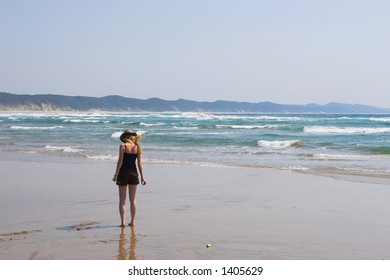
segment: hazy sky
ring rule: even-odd
[[[390,1],[366,0],[283,0],[125,0],[121,1],[77,0],[0,0],[0,91],[31,94],[46,93],[91,96],[119,95],[138,98],[191,99],[202,101],[227,100],[256,102],[269,101],[286,104],[326,103],[332,101],[350,103],[358,103],[390,108]]]

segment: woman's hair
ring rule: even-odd
[[[126,130],[121,134],[120,139],[123,143],[129,143],[131,142],[138,146],[138,153],[142,153],[142,151],[141,147],[139,143],[143,138],[142,136],[138,135],[137,134],[137,133],[130,130]]]

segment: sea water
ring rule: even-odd
[[[145,163],[170,163],[217,166],[235,166],[292,170],[311,173],[365,176],[386,181],[390,179],[390,115],[346,114],[270,114],[216,113],[99,113],[0,113],[0,151],[4,155],[9,153],[20,158],[27,155],[29,159],[45,158],[65,161],[87,159],[97,162],[115,161],[118,155],[119,137],[124,130],[129,129],[143,135],[143,158]]]

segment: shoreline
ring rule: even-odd
[[[157,260],[178,259],[316,259],[390,259],[388,240],[390,213],[388,205],[390,190],[386,185],[338,180],[328,177],[284,171],[237,167],[211,167],[144,163],[144,171],[148,185],[139,187],[137,192],[138,208],[136,227],[119,228],[119,216],[117,208],[117,188],[110,179],[116,164],[109,163],[95,164],[85,163],[0,161],[0,170],[2,181],[0,204],[3,220],[0,229],[0,259],[153,259]]]
[[[362,183],[367,183],[383,185],[390,185],[390,179],[387,175],[371,173],[366,170],[351,170],[347,171],[342,169],[324,169],[311,169],[304,167],[277,167],[242,165],[230,165],[222,163],[186,161],[168,160],[164,161],[144,158],[143,162],[150,165],[161,165],[184,166],[219,168],[233,168],[252,169],[262,171],[291,172],[310,175],[314,176],[327,177],[338,180]],[[5,151],[0,151],[1,161],[26,162],[35,162],[40,163],[45,162],[79,164],[115,165],[117,155],[111,159],[98,159],[91,157],[68,157],[56,155]]]

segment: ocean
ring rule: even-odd
[[[325,175],[355,178],[359,180],[368,180],[386,184],[390,183],[390,115],[346,114],[278,114],[214,113],[126,113],[121,114],[96,112],[92,113],[4,113],[0,113],[0,152],[3,159],[78,162],[87,160],[94,163],[116,161],[120,142],[119,136],[123,130],[130,129],[143,135],[143,158],[145,163],[166,163],[213,166],[232,166],[287,170]]]

